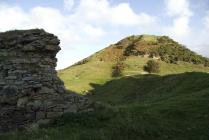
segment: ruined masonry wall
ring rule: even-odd
[[[84,99],[76,95],[72,95],[64,96],[65,90],[63,82],[57,77],[57,73],[55,69],[57,60],[56,57],[57,52],[60,50],[59,44],[60,42],[58,38],[52,34],[48,33],[47,34],[44,30],[34,29],[33,30],[11,31],[3,33],[0,33],[0,131],[8,130],[14,128],[18,128],[23,127],[28,124],[35,121],[50,119],[61,115],[66,112],[77,112],[81,105],[85,104]]]

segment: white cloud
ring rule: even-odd
[[[68,10],[72,10],[73,6],[74,6],[75,2],[74,0],[64,0],[64,8]]]
[[[193,13],[190,8],[190,5],[189,0],[165,0],[166,8],[166,14],[170,17],[172,18],[172,25],[168,27],[165,28],[165,32],[176,39],[178,39],[189,36],[192,31],[192,30],[189,24],[190,23],[190,19],[193,14]]]
[[[123,3],[121,4],[116,7],[112,8],[110,12],[109,11],[109,16],[107,17],[111,17],[109,19],[113,24],[120,25],[144,25],[149,24],[155,22],[154,20],[155,18],[145,13],[142,13],[138,15],[135,13],[133,11],[130,7],[129,4],[125,3]],[[128,21],[127,19],[128,17]]]
[[[23,27],[21,26],[28,22],[28,17],[26,13],[20,8],[16,6],[12,7],[8,7],[10,6],[0,4],[0,20],[1,18],[0,27],[0,31],[3,31],[19,28]]]
[[[207,11],[205,16],[203,17],[201,21],[202,21],[203,25],[201,29],[198,29],[195,33],[194,31],[193,37],[190,38],[191,42],[192,42],[191,44],[191,48],[194,48],[195,51],[205,56],[209,57],[209,45],[208,41],[209,35],[209,11]]]
[[[127,2],[119,3],[112,5],[109,0],[81,0],[77,1],[73,0],[63,0],[63,7],[67,10],[63,11],[55,8],[36,6],[27,11],[17,5],[11,5],[0,2],[0,31],[4,31],[8,30],[17,29],[43,28],[47,31],[56,34],[61,40],[62,51],[58,55],[58,68],[63,68],[71,64],[99,49],[99,46],[105,47],[104,44],[108,44],[110,40],[116,40],[129,34],[149,33],[170,35],[169,36],[182,43],[190,43],[191,48],[203,54],[208,54],[208,45],[200,45],[207,41],[209,36],[208,32],[209,28],[209,10],[203,20],[206,28],[199,29],[194,31],[192,27],[190,27],[190,22],[193,12],[190,8],[190,0],[165,0],[166,20],[172,20],[171,25],[166,21],[165,24],[157,24],[157,18],[162,18],[152,16],[144,12],[138,13],[135,12]],[[95,46],[92,49],[91,46]]]
[[[102,39],[101,38],[108,34],[111,34],[112,30],[119,28],[113,28],[116,26],[124,26],[128,27],[148,25],[156,21],[152,16],[145,13],[139,13],[134,12],[128,3],[119,3],[115,5],[110,5],[109,0],[80,0],[78,4],[75,5],[75,0],[64,0],[63,6],[67,9],[70,10],[69,13],[64,13],[59,9],[48,7],[43,7],[39,6],[33,7],[30,10],[26,11],[17,4],[16,6],[4,3],[0,3],[0,20],[1,18],[0,27],[0,31],[7,31],[5,30],[19,29],[42,28],[49,32],[56,34],[60,38],[61,42],[61,46],[63,50],[61,53],[65,52],[65,55],[70,54],[70,50],[76,48],[73,46],[85,46],[82,44],[87,44],[91,46]],[[62,68],[74,63],[71,59],[67,65],[60,62],[58,64],[58,68]],[[57,55],[61,58],[63,56]]]
[[[198,52],[198,53],[203,55],[204,56],[208,57],[209,55],[209,50],[208,52],[209,46],[209,44],[199,44],[201,45],[197,45],[193,46],[194,50],[194,51]]]
[[[179,17],[173,20],[173,25],[170,27],[166,28],[166,32],[169,32],[167,33],[177,38],[181,38],[182,37],[187,36],[191,33],[191,29],[189,25],[189,20],[188,18],[183,16],[184,17]]]
[[[209,29],[209,10],[203,20],[203,22],[206,28]]]
[[[89,36],[91,37],[88,39],[92,39],[95,40],[93,39],[99,38],[106,34],[105,30],[104,32],[103,29],[99,28],[95,28],[90,25],[85,25],[84,30],[85,33]]]
[[[128,3],[118,3],[120,4],[114,6],[110,6],[108,0],[81,0],[80,4],[76,9],[75,14],[72,16],[76,19],[80,19],[82,18],[84,22],[90,22],[97,25],[102,25],[109,24],[119,26],[117,25],[125,26],[129,26],[142,25],[149,24],[153,22],[155,22],[153,17],[145,13],[142,13],[138,14],[133,11]]]
[[[164,26],[164,34],[166,34],[173,38],[179,42],[184,44],[188,46],[187,47],[194,51],[195,51],[205,56],[209,56],[209,52],[208,49],[209,45],[206,43],[209,36],[208,32],[205,31],[206,28],[198,29],[200,28],[197,29],[193,26],[190,25],[191,20],[191,16],[192,18],[194,12],[191,9],[190,0],[165,0],[166,12],[166,16],[172,20],[172,24],[169,26]],[[209,13],[208,13],[203,20],[205,25],[209,30]]]
[[[184,16],[188,17],[192,15],[192,12],[189,7],[189,1],[187,0],[165,0],[166,5],[167,15],[172,16]]]

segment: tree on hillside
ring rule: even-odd
[[[117,62],[112,68],[112,77],[118,77],[122,75],[122,71],[124,68],[124,64],[121,62]]]
[[[160,71],[160,66],[159,62],[158,62],[154,60],[149,60],[145,66],[144,65],[144,70],[150,73],[159,73]]]
[[[209,59],[206,59],[205,62],[204,66],[207,67],[209,67]]]

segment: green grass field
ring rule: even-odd
[[[99,104],[95,104],[95,111],[93,112],[76,114],[67,114],[63,117],[59,118],[49,125],[32,131],[14,132],[0,135],[0,139],[5,140],[76,140],[113,140],[117,139],[124,140],[186,140],[209,140],[209,103],[209,74],[193,72],[191,73],[174,74],[165,76],[153,75],[140,75],[132,77],[124,77],[113,80],[101,85],[92,85],[94,90],[90,91],[94,94],[89,96],[92,100],[101,102]]]

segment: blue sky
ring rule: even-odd
[[[97,51],[106,47],[110,44],[116,42],[124,37],[135,34],[144,34],[167,35],[185,45],[189,48],[205,56],[209,56],[209,0],[0,0],[0,31],[5,31],[15,29],[19,29],[42,28],[49,32],[56,34],[61,39],[61,47],[62,49],[57,56],[58,58],[58,64],[57,69],[64,68],[84,58]]]

